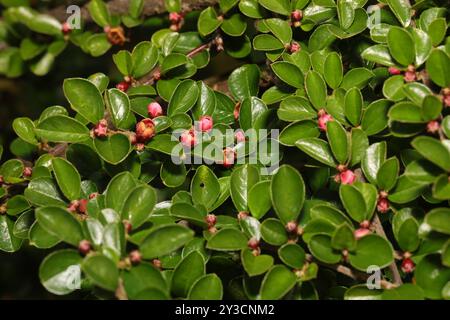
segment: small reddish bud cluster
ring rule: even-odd
[[[321,131],[325,131],[327,130],[326,125],[328,121],[333,121],[333,117],[329,114],[323,109],[322,109],[318,111],[318,124],[319,128]]]
[[[196,135],[195,130],[196,129],[192,128],[188,130],[186,130],[181,134],[180,138],[180,142],[181,142],[183,146],[190,148],[195,146],[197,142],[196,139]]]
[[[223,162],[222,164],[225,168],[229,168],[233,166],[235,162],[236,157],[236,153],[233,148],[229,147],[228,147],[223,150]]]
[[[157,268],[157,269],[161,269],[162,267],[162,262],[158,259],[153,259],[152,262],[153,266]]]
[[[293,221],[289,221],[286,225],[285,228],[287,232],[293,234],[297,234],[298,225],[297,222]]]
[[[246,140],[244,132],[241,130],[240,130],[235,133],[235,138],[238,143],[243,142]]]
[[[204,115],[200,117],[199,122],[199,127],[200,131],[205,132],[207,132],[211,130],[213,126],[213,120],[211,116],[207,115]]]
[[[216,233],[217,231],[217,230],[215,226],[217,219],[215,215],[213,214],[208,214],[205,218],[205,222],[207,223],[208,227],[208,231],[211,233]]]
[[[144,144],[150,140],[155,134],[156,132],[154,123],[151,119],[147,118],[146,118],[137,123],[135,132],[136,134],[136,139],[137,143],[141,143]]]
[[[128,82],[124,81],[121,82],[116,85],[116,88],[120,90],[121,91],[126,92],[128,89],[130,85]]]
[[[142,260],[142,256],[141,254],[138,250],[134,250],[130,252],[129,255],[130,262],[134,265],[140,264]]]
[[[5,183],[4,178],[1,174],[0,177],[0,187]]]
[[[301,48],[300,44],[294,41],[290,44],[289,49],[289,51],[292,53],[294,53],[301,50]]]
[[[88,240],[81,240],[78,246],[79,253],[83,255],[87,255],[92,249],[91,244]]]
[[[371,233],[370,228],[369,230],[370,225],[370,221],[366,220],[365,220],[360,223],[360,228],[359,228],[354,231],[354,235],[357,240]]]
[[[32,176],[32,168],[30,167],[24,167],[22,175],[24,176],[22,177],[27,177],[27,178]]]
[[[238,220],[242,220],[247,218],[248,216],[248,212],[242,211],[240,211],[237,216]]]
[[[86,214],[88,201],[87,199],[82,199],[78,200],[74,200],[67,206],[68,210],[75,213]]]
[[[427,132],[431,134],[435,134],[439,132],[440,128],[440,123],[437,121],[436,120],[432,120],[427,123],[427,129],[426,127]]]
[[[98,192],[94,192],[94,193],[89,194],[89,199],[94,199],[100,194]]]
[[[170,27],[171,30],[176,32],[180,30],[184,22],[184,15],[181,13],[176,12],[173,12],[169,13],[169,20],[171,24]]]
[[[388,202],[387,196],[388,196],[387,192],[383,191],[381,191],[378,196],[377,203],[377,211],[381,213],[385,213],[389,211],[390,207],[389,200]]]
[[[130,233],[132,230],[132,224],[127,220],[125,220],[121,223],[123,223],[126,233]]]
[[[301,21],[303,17],[303,12],[300,10],[296,10],[292,12],[291,13],[291,21],[294,27],[299,27],[301,25]]]
[[[106,119],[101,119],[98,124],[95,125],[92,131],[93,135],[98,138],[103,138],[107,136],[108,130],[108,123]]]
[[[256,256],[260,255],[261,251],[259,245],[259,240],[255,239],[257,238],[251,237],[253,238],[250,238],[247,244],[250,249],[252,249],[252,253],[255,257]]]
[[[69,23],[68,22],[64,22],[62,25],[61,29],[63,34],[66,35],[68,35],[72,30],[72,29]]]
[[[401,266],[402,271],[406,273],[412,273],[414,271],[415,267],[415,265],[411,258],[406,258],[404,259],[403,260]]]
[[[124,30],[121,26],[115,27],[106,26],[105,28],[104,26],[104,31],[107,35],[107,38],[110,43],[114,45],[118,45],[122,46],[125,43],[126,39],[124,32]]]
[[[155,102],[151,102],[147,107],[147,109],[149,117],[153,119],[154,118],[163,115],[163,111],[161,106],[158,102],[154,101]]]
[[[389,74],[394,75],[399,75],[401,74],[401,70],[397,69],[399,68],[393,67],[389,67],[388,70]]]
[[[450,88],[445,88],[442,90],[443,98],[443,102],[446,107],[450,107]]]
[[[161,79],[161,72],[159,70],[155,70],[153,74],[153,77],[154,81],[157,81]]]
[[[408,82],[412,82],[417,80],[417,77],[415,68],[413,65],[409,65],[403,75],[405,81]],[[401,75],[402,73],[403,72],[399,69],[395,67],[389,67],[388,70],[389,74],[394,75]]]

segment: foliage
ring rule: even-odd
[[[447,35],[448,5],[435,1],[388,0],[379,2],[351,0],[221,0],[200,12],[182,13],[179,1],[165,1],[171,27],[162,28],[130,50],[121,49],[112,58],[124,80],[114,88],[105,74],[97,73],[86,78],[67,78],[62,85],[69,108],[50,105],[37,119],[16,118],[12,126],[18,137],[10,148],[15,158],[5,159],[0,168],[0,250],[13,253],[27,243],[41,249],[55,248],[42,263],[38,273],[43,286],[52,293],[63,296],[77,289],[67,286],[73,266],[82,268],[82,290],[101,298],[156,299],[184,298],[196,299],[450,299],[450,115],[450,39]],[[131,0],[127,13],[113,15],[102,0],[91,0],[86,8],[97,27],[69,31],[59,21],[27,6],[27,1],[4,1],[3,19],[0,23],[0,39],[9,45],[0,52],[0,72],[14,78],[28,71],[42,76],[50,71],[53,62],[70,41],[89,55],[98,56],[126,41],[123,26],[132,31],[145,23],[142,0]],[[264,175],[265,162],[238,164],[233,155],[240,149],[248,160],[254,152],[249,141],[226,130],[235,129],[280,129],[278,140],[281,145],[279,169],[270,175]],[[229,76],[225,91],[202,80],[200,71],[222,52],[241,63]],[[199,134],[207,137],[203,148],[215,146],[221,150],[206,165],[186,162],[199,151],[193,146]],[[369,290],[365,285],[369,268],[375,265],[381,269],[381,289]],[[225,141],[208,139],[211,125]],[[184,163],[173,163],[173,149]],[[193,131],[194,121],[200,121],[200,132]],[[173,132],[181,132],[180,140],[171,139]]]

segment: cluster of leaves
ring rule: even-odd
[[[25,241],[39,248],[56,248],[42,263],[39,273],[43,286],[54,294],[67,294],[76,289],[67,286],[68,268],[79,265],[83,273],[82,288],[97,296],[136,299],[188,298],[193,299],[344,299],[450,299],[450,115],[450,39],[447,35],[448,9],[430,1],[391,0],[369,3],[363,0],[223,0],[197,14],[197,30],[174,31],[168,28],[154,33],[149,41],[138,43],[132,52],[123,50],[114,55],[114,62],[128,84],[124,90],[109,87],[109,77],[99,73],[86,78],[65,79],[63,87],[72,112],[61,106],[49,106],[38,119],[17,118],[12,125],[18,136],[9,149],[18,157],[1,164],[0,250],[16,252]],[[176,130],[187,130],[205,114],[213,119],[214,127],[227,136],[227,129],[282,129],[278,139],[281,145],[280,166],[273,175],[260,175],[265,163],[224,165],[173,164],[170,154],[181,144],[170,136]],[[227,81],[229,92],[215,90],[202,81],[190,80],[221,49],[233,59],[243,59],[244,64],[231,73]],[[156,101],[163,105],[165,114],[152,119],[156,134],[141,147],[132,143],[136,123],[148,116],[147,104]],[[92,19],[102,27],[123,23],[130,27],[139,21],[137,13],[112,22],[102,1],[94,0],[90,4]],[[7,21],[35,21],[26,26],[35,32],[54,31],[45,20],[17,18],[30,12],[22,7],[5,10]],[[109,49],[105,36],[80,33],[87,52],[96,55]],[[382,270],[382,288],[371,290],[366,286],[367,269],[375,266]],[[109,124],[106,137],[93,135],[94,128],[105,118]],[[243,140],[234,148],[244,148],[246,157],[254,153]],[[51,54],[51,45],[33,52],[43,53]],[[20,60],[10,47],[10,62]],[[366,12],[368,5],[375,5],[370,16]]]

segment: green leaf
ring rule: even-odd
[[[373,72],[365,68],[353,68],[345,74],[340,86],[342,88],[346,90],[348,90],[352,88],[352,87],[356,87],[360,89],[363,89],[374,76],[375,76]]]
[[[53,247],[59,243],[60,241],[57,237],[52,234],[51,234],[44,229],[39,225],[37,221],[35,221],[32,225],[29,231],[28,237],[30,241],[30,244],[38,248],[45,249]]]
[[[344,223],[337,227],[332,236],[331,243],[332,247],[337,250],[342,250],[346,249],[351,251],[355,249],[356,245],[356,238],[355,240],[353,229],[346,223]]]
[[[244,269],[250,277],[263,274],[272,267],[274,260],[272,256],[263,254],[262,255],[254,256],[252,252],[249,248],[244,248],[241,253],[241,258],[242,264]]]
[[[428,95],[423,99],[422,106],[422,117],[424,121],[430,121],[436,119],[440,116],[442,109],[442,103],[440,99],[433,95]]]
[[[361,53],[361,57],[366,60],[372,62],[387,66],[393,66],[394,64],[388,47],[385,45],[377,44],[379,45],[374,45],[367,48]]]
[[[14,224],[13,233],[14,236],[21,239],[28,239],[29,231],[31,227],[35,220],[34,217],[34,212],[30,210],[28,210],[22,214],[18,217]]]
[[[272,205],[270,194],[270,181],[261,181],[252,186],[253,187],[249,190],[248,197],[248,206],[251,213],[253,217],[257,218],[258,220],[262,218],[270,209]]]
[[[289,1],[287,0],[258,0],[258,3],[270,11],[281,14],[287,16],[289,15],[291,10]]]
[[[43,286],[50,292],[57,295],[66,295],[80,288],[76,287],[80,284],[75,282],[82,279],[76,279],[81,276],[81,263],[82,259],[77,251],[68,249],[56,251],[47,256],[42,262],[39,268],[39,278]]]
[[[119,273],[118,269],[116,265],[112,260],[105,256],[101,255],[91,255],[84,259],[81,266],[84,273],[94,284],[100,287],[109,291],[115,291],[118,285],[119,277]]]
[[[206,115],[213,115],[216,107],[216,96],[213,90],[202,81],[198,81],[197,84],[199,88],[199,96],[195,106],[192,110],[193,116],[194,114],[194,119],[198,120],[201,116]]]
[[[308,100],[302,97],[291,96],[286,98],[281,101],[280,106],[277,111],[278,119],[286,121],[298,121],[310,119],[314,119],[317,115],[316,111],[312,107]]]
[[[178,113],[185,113],[191,109],[195,104],[199,96],[199,89],[195,81],[191,80],[184,80],[177,86],[170,100],[168,108],[168,115],[172,116]]]
[[[160,171],[160,175],[161,179],[166,186],[173,187],[177,187],[183,184],[186,179],[186,166],[183,164],[177,165],[170,161],[167,161],[162,164]]]
[[[410,25],[412,12],[411,5],[409,0],[386,0],[386,1],[389,6],[391,10],[402,25],[404,27],[406,27]]]
[[[13,120],[12,126],[16,134],[23,140],[29,143],[34,145],[38,144],[38,142],[35,136],[35,126],[33,122],[31,119],[24,117],[20,117]]]
[[[106,196],[105,201],[106,207],[114,210],[118,213],[121,212],[126,200],[131,192],[137,185],[136,179],[134,177],[130,172],[125,171],[114,176],[110,181],[106,189]]]
[[[359,89],[355,88],[350,88],[345,95],[344,105],[345,115],[352,125],[356,126],[360,123],[363,105],[363,98],[361,93]]]
[[[156,194],[153,188],[147,185],[141,185],[143,186],[138,186],[134,189],[131,192],[127,198],[123,206],[122,213],[122,217],[130,222],[133,228],[136,228],[143,224],[149,218],[156,203]]]
[[[346,131],[339,122],[335,121],[328,121],[326,125],[327,127],[327,132],[326,132],[330,147],[336,160],[341,164],[345,164],[345,163],[349,157],[350,153],[350,144],[348,135]]]
[[[420,154],[428,160],[445,170],[450,172],[450,151],[448,146],[442,142],[436,139],[429,137],[425,136],[421,136],[414,139],[411,144]]]
[[[419,229],[419,225],[417,221],[411,213],[411,210],[406,209],[399,210],[394,216],[392,222],[392,227],[394,235],[401,249],[405,251],[412,252],[416,250],[420,244],[420,240],[418,234]]]
[[[263,10],[259,5],[257,0],[243,0],[239,1],[239,10],[245,15],[251,18],[258,19],[263,17]]]
[[[112,46],[111,42],[108,39],[106,34],[94,34],[88,38],[85,44],[86,44],[87,51],[94,57],[98,57],[101,56],[107,52]]]
[[[261,225],[261,235],[264,241],[272,245],[279,246],[287,242],[288,238],[284,225],[277,219],[273,218],[269,218],[264,221]]]
[[[70,212],[63,208],[59,207],[47,206],[49,207],[42,207],[38,208],[35,212],[37,220],[40,226],[48,232],[54,235],[63,241],[78,247],[79,242],[83,239],[83,234],[81,226],[79,222]]]
[[[399,172],[400,167],[398,159],[395,157],[393,157],[388,159],[380,166],[376,176],[376,180],[380,189],[386,191],[390,191],[395,185]]]
[[[208,7],[201,12],[197,23],[197,28],[199,32],[202,36],[205,36],[212,33],[213,32],[222,24],[222,21],[218,19],[217,14],[213,7]]]
[[[426,298],[433,299],[442,299],[442,292],[444,287],[450,279],[450,268],[443,266],[441,263],[440,254],[433,254],[425,257],[417,264],[414,276],[416,280],[416,284],[423,289],[424,294]]]
[[[34,179],[30,182],[24,192],[25,196],[29,202],[37,206],[44,206],[49,205],[64,206],[66,205],[57,187],[55,181],[49,178],[43,177]]]
[[[381,165],[385,162],[386,158],[386,144],[383,140],[383,142],[373,144],[366,150],[364,155],[362,159],[362,169],[366,178],[373,184],[377,185],[377,174]]]
[[[62,158],[53,158],[52,161],[52,166],[54,173],[60,189],[67,199],[72,200],[76,200],[80,198],[81,188],[81,179],[80,175],[74,166],[68,161]]]
[[[171,290],[174,295],[180,297],[186,297],[194,283],[205,274],[205,262],[202,255],[197,251],[193,251],[185,257],[183,259],[176,267],[173,273],[171,283]]]
[[[330,52],[327,56],[324,62],[324,77],[326,82],[330,87],[334,89],[338,88],[343,78],[343,68],[341,59],[340,55],[336,52]]]
[[[275,37],[269,34],[257,34],[253,39],[253,47],[255,50],[262,51],[272,51],[277,50],[284,49],[284,46],[282,42]]]
[[[291,40],[292,40],[292,31],[291,27],[287,21],[277,18],[271,18],[264,20],[264,21],[269,30],[284,44],[290,44]]]
[[[244,16],[238,13],[232,15],[228,18],[224,20],[221,26],[222,31],[226,34],[233,37],[237,37],[243,35],[247,27],[247,23]]]
[[[109,78],[104,74],[99,72],[99,73],[92,74],[92,75],[88,77],[88,80],[92,82],[99,90],[100,92],[104,92],[107,88],[109,83]],[[67,113],[64,108],[64,111],[61,110],[61,113],[65,115],[67,115]],[[41,116],[40,121],[42,118],[42,113]],[[56,108],[55,111],[59,109],[57,108]]]
[[[387,127],[388,121],[387,113],[388,113],[390,102],[386,100],[380,99],[382,100],[377,100],[371,103],[365,110],[362,118],[361,125],[362,129],[369,135],[374,135],[380,132]]]
[[[321,139],[317,138],[304,138],[306,139],[301,139],[296,142],[296,146],[311,157],[320,162],[331,167],[335,167],[336,163],[333,157],[329,144],[325,141]]]
[[[248,211],[248,194],[250,189],[258,182],[260,178],[258,169],[254,166],[248,165],[243,165],[233,171],[231,175],[230,186],[230,192],[232,200],[235,206],[238,211]]]
[[[291,221],[296,221],[302,208],[305,196],[305,185],[302,176],[292,166],[286,165],[282,165],[274,175],[273,175],[270,188],[271,188],[271,197],[273,206],[277,215],[283,223],[287,223]]]
[[[284,296],[293,288],[296,283],[297,278],[293,272],[283,265],[274,265],[267,273],[264,278],[262,282],[259,295],[261,300],[275,300],[280,299]]]
[[[404,284],[399,287],[387,290],[384,291],[382,295],[382,300],[423,300],[424,298],[423,290],[418,286],[413,284],[407,283],[408,284]]]
[[[118,128],[126,129],[129,124],[130,108],[130,102],[128,98],[127,94],[126,94],[120,90],[115,88],[109,89],[106,93],[106,98],[108,110],[112,120],[113,124]]]
[[[121,50],[117,53],[112,55],[113,59],[113,60],[117,68],[121,73],[122,75],[127,76],[131,75],[132,69],[132,58],[130,52],[126,50]]]
[[[254,64],[247,64],[234,70],[230,75],[228,79],[228,85],[231,92],[236,99],[241,101],[248,97],[255,96],[258,94],[260,73],[258,66]]]
[[[324,108],[326,102],[327,92],[326,85],[322,77],[318,72],[314,71],[310,71],[306,74],[305,81],[305,88],[308,96],[313,106],[318,110]]]
[[[366,213],[368,210],[363,194],[355,187],[351,185],[347,185],[341,184],[340,187],[339,192],[342,203],[347,212],[351,218],[358,222],[361,222],[366,219]]]
[[[431,53],[429,57],[426,62],[426,69],[432,81],[438,85],[442,87],[446,87],[450,85],[450,56],[443,51],[438,49],[434,49]]]
[[[368,267],[372,265],[376,265],[380,268],[386,267],[394,261],[394,254],[392,246],[388,241],[378,235],[370,234],[358,240],[357,243],[356,250],[350,253],[348,258],[351,265],[355,268],[361,271],[366,271]]]
[[[73,143],[86,141],[89,137],[89,131],[83,124],[76,120],[67,116],[61,115],[56,115],[47,118],[40,122],[35,129],[36,135],[41,139],[53,142],[68,142]]]
[[[247,130],[255,127],[256,122],[268,109],[265,103],[260,99],[256,97],[252,97],[246,98],[242,101],[240,108],[239,117],[239,123],[242,130]]]
[[[304,120],[306,121],[301,121],[293,123],[284,128],[281,133],[279,137],[279,141],[284,145],[290,146],[294,146],[296,142],[300,139],[309,138],[317,138],[320,134],[316,121]]]
[[[198,168],[191,182],[191,189],[192,199],[195,204],[201,204],[205,206],[208,210],[212,207],[219,196],[220,192],[220,186],[217,178],[213,171],[206,166],[203,165]]]
[[[337,0],[337,9],[338,17],[340,25],[343,29],[348,29],[352,24],[355,17],[355,11],[353,5],[353,3],[346,0]]]
[[[335,251],[332,247],[331,242],[331,237],[327,235],[321,234],[317,234],[312,237],[308,243],[308,247],[313,256],[322,262],[330,264],[338,263],[341,259],[341,254],[339,251]]]
[[[431,39],[426,32],[419,29],[414,28],[413,30],[412,28],[412,34],[414,42],[415,48],[415,63],[418,67],[419,66],[424,63],[427,59],[431,52],[432,46]]]
[[[216,233],[209,239],[207,243],[206,248],[213,250],[220,251],[234,251],[241,250],[247,247],[247,237],[240,231],[236,229],[232,228],[224,228]]]
[[[292,268],[298,269],[302,268],[306,260],[306,256],[305,251],[302,247],[297,244],[292,243],[288,243],[278,248],[278,255],[284,264]]]
[[[277,76],[279,78],[286,83],[296,88],[303,88],[303,74],[299,68],[294,64],[289,62],[281,61],[277,61],[271,65],[272,70]]]
[[[441,43],[445,36],[445,33],[447,29],[447,24],[445,18],[438,18],[433,21],[430,24],[427,31],[429,36],[430,36],[432,43],[433,46],[437,46]]]
[[[131,55],[132,65],[132,70],[131,74],[136,78],[140,78],[150,72],[156,65],[158,61],[158,51],[156,47],[151,42],[147,41],[143,41],[138,44],[133,50]]]
[[[114,134],[105,138],[94,138],[94,144],[95,148],[101,158],[105,161],[111,164],[117,164],[123,161],[128,156],[131,151],[131,145],[128,137],[123,134],[117,133],[119,134]]]
[[[88,4],[88,8],[90,15],[96,24],[97,24],[101,27],[104,27],[110,25],[111,21],[110,23],[111,18],[107,7],[103,0],[90,0],[92,1]]]
[[[369,289],[366,284],[362,284],[360,285],[356,285],[350,288],[345,292],[344,299],[347,300],[381,300],[381,296],[383,292],[383,290],[377,289]]]
[[[197,279],[195,283],[192,285],[190,290],[188,294],[188,299],[193,300],[221,300],[223,296],[223,288],[221,279],[215,274],[207,274]]]
[[[448,208],[436,208],[427,213],[425,217],[424,223],[428,225],[428,229],[429,228],[438,232],[446,234],[450,234],[450,209]]]
[[[14,252],[20,249],[23,240],[14,235],[13,230],[14,226],[14,222],[10,218],[5,215],[0,215],[0,250],[7,252]]]
[[[163,256],[172,252],[182,247],[193,238],[194,232],[188,228],[178,225],[172,224],[174,225],[163,225],[155,228],[145,237],[140,245],[140,250],[144,259],[150,259]]]
[[[389,200],[395,203],[406,203],[411,201],[415,199],[422,194],[423,190],[426,188],[427,184],[422,183],[424,182],[410,180],[407,176],[403,175],[399,177],[399,178],[395,187],[391,191],[388,197]]]

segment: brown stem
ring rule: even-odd
[[[389,265],[389,269],[390,269],[393,276],[395,286],[396,285],[402,285],[403,283],[397,266],[395,260]],[[380,220],[378,216],[379,215],[375,213],[373,220],[373,225],[375,228],[376,233],[383,237],[383,238],[387,239],[386,235]]]

